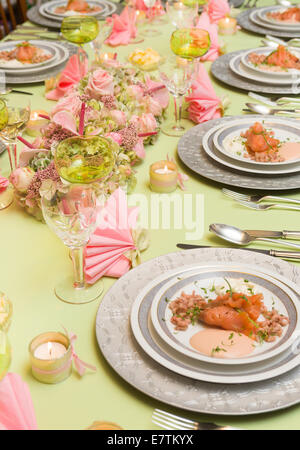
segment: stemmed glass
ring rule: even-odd
[[[153,7],[155,6],[156,2],[156,0],[144,0],[145,5],[146,5],[149,10],[149,15],[148,24],[151,25],[152,25],[154,19],[153,12]],[[160,35],[161,33],[160,31],[156,29],[151,26],[149,26],[149,28],[144,29],[141,34],[142,34],[147,37],[154,37]]]
[[[63,19],[61,27],[61,32],[65,39],[79,46],[78,53],[79,65],[82,75],[84,75],[84,60],[86,53],[83,48],[83,44],[93,41],[97,36],[99,32],[99,24],[95,17],[90,16],[74,15],[76,16],[68,16]]]
[[[19,106],[12,106],[11,102],[8,106],[4,100],[0,100],[0,138],[7,147],[11,172],[17,167],[17,136],[22,135],[30,118],[30,101],[26,98],[18,95],[18,96],[13,102]],[[13,191],[10,186],[0,195],[0,209],[3,209],[9,206],[13,201]]]
[[[104,42],[110,35],[112,30],[112,24],[107,22],[103,22],[105,23],[102,23],[98,34],[96,38],[90,42],[93,49],[95,56],[96,63],[100,61],[101,49]]]
[[[195,21],[198,16],[198,9],[199,11],[198,1],[191,0],[189,1],[185,0],[181,1],[175,0],[168,0],[166,6],[166,10],[170,20],[176,28],[191,27],[195,26]]]
[[[176,56],[170,56],[160,68],[160,78],[174,98],[175,122],[166,122],[162,124],[161,129],[164,134],[177,137],[181,136],[186,132],[187,128],[182,122],[181,118],[182,108],[182,101],[191,85],[193,77],[193,60],[182,60]]]
[[[199,28],[181,28],[173,32],[171,38],[170,42],[171,48],[174,54],[182,58],[191,59],[198,59],[207,53],[210,47],[210,37],[208,32]]]
[[[57,235],[64,243],[69,248],[73,266],[73,279],[68,277],[60,282],[55,288],[55,293],[58,298],[68,303],[78,304],[87,303],[93,301],[102,293],[103,289],[102,285],[97,284],[89,287],[86,286],[84,276],[83,252],[91,234],[94,230],[96,226],[96,196],[92,186],[88,185],[78,185],[70,184],[65,186],[65,192],[61,192],[57,191],[53,196],[43,196],[41,203],[44,218],[47,224]]]
[[[69,248],[73,264],[73,280],[69,277],[55,287],[55,293],[58,298],[68,303],[79,304],[91,302],[100,296],[103,290],[102,283],[86,286],[84,275],[83,250],[96,226],[97,212],[96,208],[99,203],[99,194],[95,181],[104,180],[106,176],[110,174],[115,163],[117,145],[111,140],[98,136],[79,137],[75,136],[61,141],[55,151],[54,159],[56,168],[59,174],[64,181],[64,186],[53,192],[50,188],[42,197],[41,204],[44,217],[47,224]]]

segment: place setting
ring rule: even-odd
[[[27,15],[29,20],[36,25],[47,27],[50,29],[60,29],[61,23],[65,17],[72,16],[80,14],[97,18],[98,20],[102,20],[116,13],[120,13],[125,5],[107,0],[93,0],[86,2],[80,2],[78,6],[76,0],[56,0],[54,1],[43,1],[37,2],[37,4],[29,9]],[[81,7],[83,3],[85,7]]]
[[[287,1],[280,2],[279,0],[277,5],[258,8],[254,8],[246,10],[240,13],[237,18],[239,25],[246,30],[259,34],[271,34],[283,38],[299,38],[299,26],[300,20],[299,13],[299,9],[297,5]]]
[[[269,40],[267,42],[268,46],[260,47],[248,50],[244,50],[228,53],[220,57],[212,64],[211,71],[215,78],[231,86],[238,86],[239,89],[258,92],[276,94],[290,94],[294,95],[299,93],[300,71],[300,55],[299,48],[290,47],[284,44],[279,44]]]

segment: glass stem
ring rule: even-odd
[[[11,171],[12,172],[16,169],[18,165],[17,162],[17,150],[16,143],[14,142],[10,142],[7,146],[7,150],[8,152],[10,165]]]
[[[84,268],[83,257],[83,248],[85,247],[76,247],[70,249],[73,267],[74,285],[75,290],[76,289],[82,289],[85,287],[84,276],[84,271],[83,266]]]
[[[79,45],[78,52],[78,56],[79,68],[81,76],[82,77],[84,77],[85,73],[84,72],[85,60],[85,56],[86,54],[84,49],[82,45]]]
[[[180,130],[181,128],[181,123],[182,105],[182,96],[173,96],[174,100],[174,106],[175,120],[175,124],[174,129]]]

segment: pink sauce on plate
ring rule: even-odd
[[[248,337],[240,333],[212,328],[205,329],[193,335],[190,339],[190,345],[196,350],[208,356],[220,358],[238,358],[246,356],[253,352],[255,348],[254,341]]]
[[[285,161],[290,160],[299,159],[300,157],[300,143],[290,142],[288,142],[281,145],[279,152],[281,156],[282,156]]]

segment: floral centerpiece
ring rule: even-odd
[[[10,180],[15,189],[15,195],[18,202],[29,213],[41,220],[42,216],[40,205],[41,194],[40,189],[44,180],[52,180],[57,189],[63,189],[63,184],[55,168],[54,159],[55,150],[60,142],[68,138],[81,135],[86,136],[101,136],[113,140],[117,148],[115,164],[109,176],[96,184],[101,192],[108,196],[120,186],[130,192],[134,189],[136,182],[133,166],[145,157],[145,145],[154,143],[169,100],[168,90],[152,76],[130,66],[122,64],[114,58],[97,63],[78,84],[69,90],[55,105],[48,118],[48,123],[41,131],[41,136],[30,143],[20,138],[25,144],[20,154],[18,167],[11,175]],[[82,121],[82,112],[84,108],[84,117]]]

